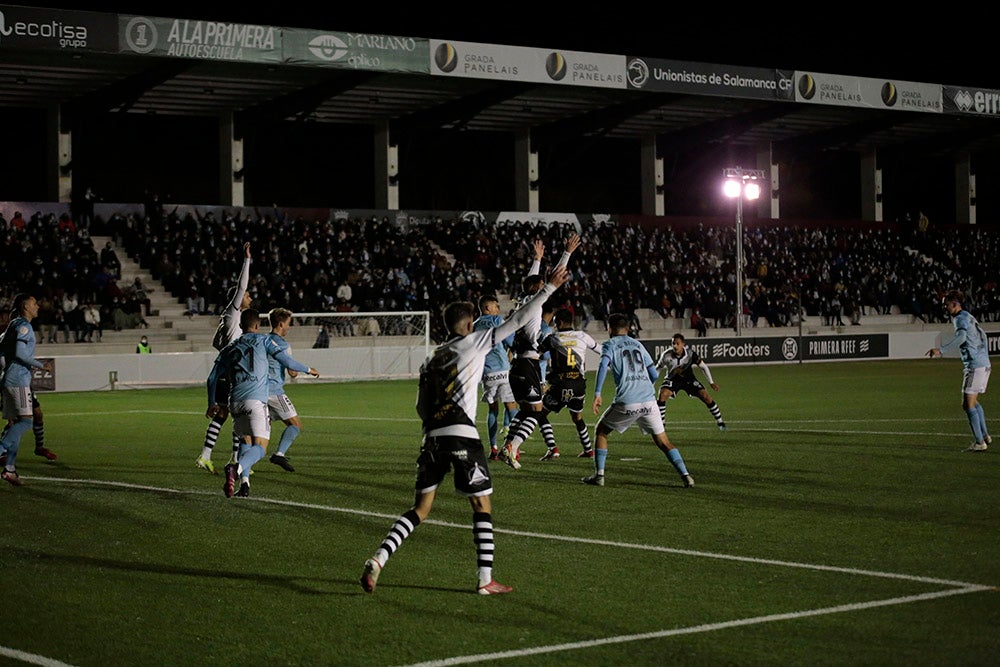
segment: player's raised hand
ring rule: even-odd
[[[569,281],[569,270],[564,266],[558,266],[550,271],[547,280],[551,284],[557,288]]]
[[[573,252],[582,244],[582,240],[579,234],[575,233],[569,237],[566,242],[566,250],[569,254]]]
[[[535,259],[539,261],[543,258],[544,254],[545,246],[544,242],[540,239],[536,239],[533,244],[533,248],[535,255]]]
[[[250,244],[249,242],[245,242],[244,246],[245,256],[247,258],[251,258]]]

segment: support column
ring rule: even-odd
[[[244,206],[245,202],[244,177],[245,173],[243,138],[236,136],[234,116],[232,112],[222,114],[219,123],[220,166],[219,177],[220,200],[232,206]]]
[[[764,171],[767,177],[761,184],[761,194],[757,204],[757,215],[762,218],[779,219],[780,213],[779,165],[774,156],[773,143],[769,142],[758,147],[756,158],[756,168]]]
[[[394,210],[399,210],[399,186],[398,181],[399,171],[398,146],[391,143],[389,124],[388,120],[382,120],[376,125],[374,133],[374,171],[375,193],[375,207],[379,209]]]
[[[517,211],[530,212],[539,212],[539,178],[538,155],[532,148],[531,144],[530,129],[521,129],[516,132],[514,141],[515,159],[515,203]]]
[[[878,155],[876,149],[872,149],[862,155],[860,160],[861,200],[861,211],[863,220],[873,222],[883,222],[883,189],[882,170],[878,160]]]
[[[956,223],[973,225],[977,224],[976,207],[976,177],[971,156],[967,151],[955,156]]]
[[[656,135],[646,135],[641,138],[641,189],[642,195],[641,210],[644,215],[650,215],[663,216],[665,211],[664,194],[664,172],[663,159],[657,155]]]
[[[46,191],[48,200],[63,203],[70,203],[72,195],[73,180],[72,131],[62,127],[60,109],[57,105],[49,108],[47,112],[47,149],[46,164],[47,184]]]

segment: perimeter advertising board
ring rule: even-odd
[[[840,106],[934,113],[941,113],[943,109],[942,86],[934,84],[838,75],[810,72],[795,72],[795,98],[797,102]]]
[[[340,68],[360,70],[403,72],[429,74],[429,56],[430,48],[428,39],[378,34],[294,29],[284,28],[282,32],[283,60],[290,64]]]
[[[630,56],[627,65],[627,80],[629,88],[640,89],[648,91],[749,98],[768,100],[794,100],[794,79],[791,71],[689,62]]]
[[[282,58],[281,29],[277,27],[235,23],[125,15],[119,15],[119,52],[155,56],[260,63],[280,63]]]
[[[831,361],[874,358],[886,359],[889,355],[889,335],[882,334],[839,335],[796,337],[689,338],[686,343],[708,363],[765,363],[807,361]],[[669,339],[640,340],[654,358],[672,345]]]
[[[429,68],[432,75],[498,80],[625,89],[626,85],[625,56],[512,46],[452,41],[430,40]]]
[[[84,51],[114,53],[118,52],[118,25],[115,15],[87,12],[0,5],[0,51],[9,50]]]
[[[943,86],[944,112],[1000,118],[1000,91],[996,90],[970,87],[954,86]]]

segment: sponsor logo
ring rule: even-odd
[[[326,61],[333,62],[339,60],[348,54],[348,45],[337,36],[328,34],[315,36],[308,44],[309,51],[317,58]]]
[[[629,83],[636,88],[641,88],[645,86],[649,79],[650,74],[646,61],[636,58],[628,63],[627,68],[627,75]]]
[[[808,100],[814,98],[816,91],[816,86],[815,81],[812,76],[808,74],[805,74],[800,77],[798,84],[798,91],[800,96],[804,99]]]
[[[960,90],[953,96],[953,100],[957,108],[962,111],[971,111],[974,104],[973,97],[968,91]]]
[[[792,360],[796,358],[798,354],[798,348],[796,340],[790,337],[786,337],[782,342],[781,351],[783,357],[788,360]]]
[[[137,17],[130,20],[126,27],[125,34],[126,43],[131,50],[137,53],[149,53],[156,47],[158,40],[158,32],[156,26],[150,19],[143,17]]]
[[[645,406],[640,408],[627,410],[623,410],[622,413],[625,416],[642,416],[646,415],[651,414],[651,407]]]
[[[435,64],[439,70],[446,73],[450,73],[456,69],[458,62],[458,54],[455,48],[450,43],[441,43],[435,51],[434,60]]]
[[[861,340],[859,345],[859,349],[861,352],[865,352],[869,351],[870,347],[870,340],[866,338]]]
[[[83,48],[87,46],[88,40],[88,31],[86,27],[67,24],[54,20],[45,22],[9,20],[4,12],[0,10],[0,44],[3,37],[34,38],[40,40],[52,40],[57,42],[61,48]]]
[[[1000,93],[994,91],[978,90],[971,92],[959,89],[951,96],[959,111],[989,115],[995,115],[1000,114]]]
[[[558,52],[552,52],[546,59],[546,71],[549,77],[555,81],[559,81],[566,77],[567,69],[567,64],[565,58]]]
[[[755,344],[751,343],[735,344],[728,342],[717,343],[712,346],[712,356],[720,359],[731,358],[754,357],[766,357],[770,355],[770,346],[765,344]]]
[[[890,107],[894,106],[897,101],[897,90],[895,85],[891,82],[886,81],[881,88],[881,98],[885,106]]]

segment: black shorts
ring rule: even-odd
[[[675,395],[684,390],[689,396],[697,396],[700,392],[705,390],[704,386],[695,378],[691,376],[682,376],[672,378],[669,377],[665,378],[660,389],[668,389]]]
[[[216,390],[214,404],[228,407],[229,403],[230,385],[229,378],[225,376],[218,378],[216,386]]]
[[[454,485],[457,492],[465,496],[482,496],[492,493],[492,481],[482,442],[478,439],[453,436],[425,437],[418,459],[415,488],[419,492],[426,492],[437,488],[450,470],[454,468]]]
[[[583,411],[585,392],[585,379],[559,379],[550,375],[553,381],[543,397],[543,405],[546,410],[557,413],[564,407],[568,407],[570,412],[578,413]]]
[[[539,360],[528,358],[518,357],[513,360],[509,374],[509,381],[515,400],[519,403],[539,403],[542,398],[542,381]]]

